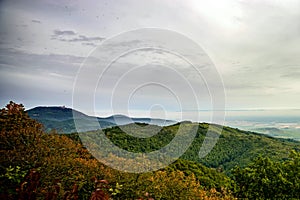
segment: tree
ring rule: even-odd
[[[243,169],[236,167],[233,171],[234,179],[236,183],[236,187],[235,192],[237,196],[242,198],[257,199],[283,199],[300,198],[300,161],[300,154],[292,150],[291,154],[290,159],[284,162],[275,162],[266,157],[267,158],[261,157],[257,158],[254,162],[247,167]]]
[[[11,101],[5,108],[1,109],[0,116],[0,144],[1,148],[0,151],[2,155],[1,160],[2,167],[8,167],[12,163],[16,164],[20,166],[28,165],[28,161],[29,162],[34,160],[29,158],[35,155],[36,153],[34,149],[39,143],[43,133],[43,126],[39,123],[28,116],[22,104],[17,104]]]

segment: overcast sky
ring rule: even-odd
[[[226,1],[208,0],[188,0],[184,1],[174,0],[124,0],[120,1],[106,0],[84,1],[68,0],[57,1],[45,0],[5,0],[0,2],[0,104],[2,108],[10,100],[24,104],[27,109],[40,105],[64,105],[72,108],[72,98],[74,82],[81,64],[87,56],[107,39],[124,32],[141,28],[152,27],[171,30],[184,35],[200,45],[214,64],[223,80],[226,96],[225,110],[271,109],[300,109],[300,0],[274,0],[266,1],[230,0]],[[177,111],[178,102],[170,90],[164,90],[153,87],[135,91],[135,101],[131,102],[130,108],[145,115],[145,111],[157,106],[158,110],[169,105],[166,109],[172,111]],[[163,65],[169,66],[166,61],[157,65],[152,65],[148,74],[147,68],[139,74],[137,69],[122,86],[130,85],[133,79],[144,76],[150,80],[165,73]],[[183,69],[180,73],[186,72],[189,68],[184,69],[185,64],[169,55],[161,57],[162,53],[152,52],[150,61],[143,66],[150,65],[153,57],[159,60],[172,59],[171,65]],[[101,102],[100,90],[96,108],[99,115],[109,115],[109,106]],[[118,64],[128,63],[128,59],[140,65],[145,55],[141,52],[134,57],[129,57]],[[176,74],[170,75],[169,89],[173,87],[180,90],[180,85],[177,81]],[[128,95],[124,90],[116,95],[120,102],[129,102]],[[204,94],[201,109],[208,110],[212,107],[204,102],[209,101]],[[189,105],[188,98],[183,97],[184,102]],[[115,71],[114,76],[122,76]]]

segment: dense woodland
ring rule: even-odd
[[[138,174],[121,172],[106,166],[94,158],[80,142],[78,134],[58,134],[54,131],[46,134],[42,125],[28,116],[23,106],[11,101],[0,113],[0,148],[1,154],[0,167],[0,199],[46,199],[51,200],[62,199],[208,199],[300,199],[300,143],[292,140],[277,139],[258,134],[225,127],[222,132],[217,144],[208,156],[200,159],[198,155],[199,150],[207,131],[208,125],[204,123],[198,124],[185,122],[190,126],[198,126],[197,134],[192,144],[182,157],[167,167],[157,171]],[[104,133],[112,142],[126,150],[134,152],[149,152],[161,148],[173,139],[180,123],[162,128],[158,134],[148,138],[137,138],[124,133],[120,127],[105,128]],[[86,133],[89,135],[100,134],[96,131]],[[156,125],[147,127],[157,129]],[[146,124],[136,124],[142,127]]]

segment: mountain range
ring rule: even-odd
[[[119,125],[123,125],[133,123],[144,123],[161,126],[168,126],[177,123],[176,121],[160,119],[148,118],[131,118],[127,116],[123,115],[114,115],[107,117],[99,117],[89,116],[85,114],[74,109],[69,108],[62,106],[41,106],[31,109],[27,110],[28,115],[32,118],[35,119],[44,125],[46,131],[50,131],[53,129],[57,130],[60,133],[68,133],[77,132],[74,122],[74,119],[79,122],[85,125],[83,130],[80,131],[89,131],[99,129],[100,126],[103,129]],[[99,121],[99,124],[95,125],[95,121]]]
[[[236,165],[245,166],[251,162],[255,158],[261,155],[269,156],[274,160],[278,160],[287,159],[289,150],[299,150],[299,142],[291,140],[276,138],[250,131],[245,131],[235,128],[224,126],[221,134],[216,145],[207,157],[200,159],[198,154],[207,132],[209,124],[205,123],[178,122],[169,120],[145,118],[132,118],[122,115],[115,115],[108,117],[97,117],[89,116],[83,113],[70,108],[62,107],[37,107],[26,111],[28,115],[43,124],[46,130],[56,129],[60,133],[64,133],[69,135],[78,139],[77,131],[74,122],[74,118],[85,126],[80,132],[97,132],[99,125],[95,125],[95,120],[99,122],[101,128],[114,143],[126,150],[136,152],[146,152],[158,149],[168,144],[176,134],[181,123],[191,123],[191,126],[198,126],[198,131],[193,142],[182,157],[184,160],[188,160],[203,164],[206,166],[216,168],[220,167],[228,172]],[[146,128],[144,132],[137,128],[134,123],[142,126],[151,125]],[[156,135],[149,137],[148,132],[153,131],[158,133]],[[140,135],[140,138],[133,137],[132,135]],[[268,130],[275,134],[277,130]],[[219,125],[212,125],[214,130]],[[128,136],[128,131],[132,134]]]

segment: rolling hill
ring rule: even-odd
[[[97,133],[98,126],[94,126],[91,122],[97,119],[106,135],[118,146],[126,150],[134,152],[150,152],[161,148],[168,144],[175,136],[181,123],[175,123],[174,121],[168,120],[145,118],[132,118],[122,115],[116,115],[105,118],[92,117],[70,108],[60,107],[37,107],[27,111],[30,117],[37,120],[43,124],[47,131],[54,129],[61,133],[68,133],[76,132],[74,121],[75,117],[86,125],[84,131]],[[208,167],[223,169],[228,172],[235,166],[246,166],[256,158],[260,156],[270,157],[274,160],[281,161],[287,159],[289,152],[292,150],[300,151],[300,142],[289,139],[274,138],[267,135],[249,131],[244,131],[236,128],[224,127],[216,145],[210,153],[205,158],[199,158],[198,154],[207,132],[209,124],[205,123],[197,123],[183,122],[189,124],[198,128],[197,133],[192,143],[185,153],[180,158],[203,164]],[[138,127],[148,125],[146,131],[142,131]],[[154,130],[158,134],[152,135],[148,135]],[[78,138],[75,134],[70,137]],[[217,128],[218,125],[211,125]],[[141,137],[133,137],[139,135]]]
[[[1,160],[0,193],[1,199],[16,199],[20,196],[26,198],[32,194],[31,186],[32,182],[41,200],[53,196],[56,188],[63,188],[63,192],[57,199],[62,199],[67,193],[80,199],[89,199],[99,190],[94,177],[100,177],[109,187],[110,194],[117,199],[137,199],[144,195],[148,200],[149,194],[156,199],[236,199],[235,197],[243,199],[299,199],[300,155],[300,142],[292,140],[274,138],[257,133],[223,126],[222,133],[218,132],[221,126],[202,123],[182,122],[163,127],[144,123],[139,123],[114,126],[99,130],[67,134],[47,134],[36,120],[32,120],[24,111],[23,106],[11,102],[8,106],[1,110],[0,121],[1,150],[2,154]],[[184,144],[186,138],[191,136],[191,129],[197,128],[196,134],[192,136],[193,141],[179,159],[171,164],[157,171],[150,171],[140,174],[128,173],[110,168],[94,154],[107,156],[110,161],[127,168],[140,169],[145,162],[147,168],[154,165],[153,159],[161,160],[172,158],[179,146],[173,145],[170,149],[172,154],[166,154],[163,150],[161,155],[152,157],[145,153],[164,148],[179,134],[180,141],[177,145]],[[134,156],[123,160],[118,151],[106,152],[107,144],[98,138],[101,134],[106,136],[114,144],[124,150],[131,152],[142,152],[136,160]],[[56,108],[55,114],[44,112],[42,117],[50,122],[56,121],[61,122],[74,119],[70,114],[71,110],[63,108]],[[208,130],[220,136],[217,143],[207,156],[199,158],[199,150],[205,139],[211,139]],[[75,113],[75,117],[89,119],[90,117],[80,113]],[[82,137],[86,137],[87,141],[81,145]],[[94,151],[101,144],[102,151]],[[185,128],[182,132],[178,132],[181,126]],[[55,117],[58,112],[63,112],[59,117]],[[32,112],[35,117],[39,117],[38,113]]]
[[[197,133],[192,143],[186,151],[181,157],[181,159],[200,163],[208,167],[224,170],[228,173],[236,166],[244,167],[246,166],[260,156],[269,158],[275,161],[285,161],[289,156],[289,152],[293,150],[300,151],[300,142],[288,139],[274,138],[266,135],[253,132],[240,130],[235,128],[228,127],[224,127],[215,146],[209,154],[201,159],[199,156],[199,151],[206,136],[209,124],[205,123],[193,123],[185,122],[185,126],[196,127],[198,128]],[[162,148],[169,144],[176,135],[181,124],[179,123],[161,128],[154,125],[146,127],[150,133],[150,129],[158,133],[150,137],[145,137],[145,134],[139,130],[135,132],[132,124],[107,128],[102,132],[97,131],[87,132],[88,137],[90,137],[92,132],[95,135],[100,134],[104,134],[116,145],[121,148],[131,152],[140,152],[145,153],[154,151]],[[99,140],[92,136],[91,142]],[[75,139],[79,139],[77,135],[70,135]],[[212,125],[215,130],[219,125]],[[145,126],[145,124],[135,124],[139,126]],[[140,135],[143,137],[136,137],[131,135]],[[188,138],[189,132],[185,132],[186,135]],[[125,130],[131,130],[130,134]],[[84,133],[79,136],[84,136]]]

